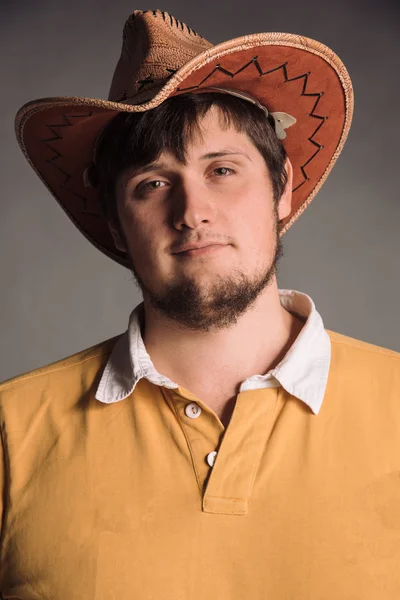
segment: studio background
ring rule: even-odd
[[[162,9],[172,14],[215,44],[248,33],[275,31],[300,34],[319,40],[333,49],[345,63],[354,84],[355,110],[351,132],[340,157],[320,192],[283,238],[284,252],[278,277],[279,287],[299,290],[311,295],[328,329],[400,352],[400,320],[398,315],[400,292],[400,207],[398,177],[400,161],[399,143],[400,121],[400,5],[397,1],[315,0],[276,2],[249,0],[245,2],[168,0],[158,5],[136,5],[126,0],[83,0],[27,2],[0,0],[0,43],[2,94],[0,98],[1,190],[0,217],[1,341],[0,381],[54,361],[125,331],[131,310],[142,300],[129,272],[105,256],[83,237],[31,169],[18,147],[13,130],[15,114],[21,105],[34,98],[66,95],[106,98],[114,69],[120,53],[123,23],[134,9]]]

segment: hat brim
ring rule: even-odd
[[[296,123],[291,126],[283,143],[293,166],[294,176],[292,211],[282,224],[280,235],[284,234],[305,210],[323,184],[341,152],[350,128],[353,111],[353,92],[350,78],[341,60],[326,46],[309,38],[283,33],[266,33],[243,36],[215,46],[201,53],[178,70],[155,92],[150,80],[148,89],[149,99],[144,101],[146,90],[144,86],[141,104],[135,104],[90,98],[74,97],[41,98],[27,103],[17,113],[15,123],[16,135],[22,151],[34,170],[80,231],[102,252],[125,267],[130,267],[126,255],[116,249],[106,220],[102,215],[96,188],[85,187],[83,174],[92,161],[94,143],[105,125],[120,112],[143,112],[156,107],[171,96],[189,91],[198,93],[204,88],[215,86],[239,90],[253,96],[271,112],[284,112],[296,117]]]

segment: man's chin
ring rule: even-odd
[[[284,253],[280,239],[277,236],[274,259],[270,265],[266,265],[256,273],[250,274],[237,268],[229,268],[225,274],[216,273],[211,269],[204,268],[204,275],[201,270],[188,276],[181,273],[178,279],[169,281],[160,287],[159,279],[153,277],[153,281],[157,282],[154,288],[145,284],[135,271],[131,269],[134,278],[143,295],[145,304],[153,307],[156,311],[185,328],[198,331],[206,331],[224,329],[236,324],[240,316],[252,307],[260,295],[272,282],[276,274],[278,261]]]
[[[180,285],[170,285],[161,293],[154,293],[149,290],[143,292],[145,301],[149,302],[153,308],[175,322],[188,329],[205,332],[212,330],[224,329],[236,324],[238,319],[242,315],[253,305],[263,289],[271,283],[274,274],[271,268],[261,276],[252,280],[242,273],[238,273],[234,276],[216,279],[208,285],[203,286],[197,281],[192,280]]]

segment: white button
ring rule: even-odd
[[[195,403],[191,403],[185,406],[185,413],[188,417],[193,419],[199,417],[202,411],[199,405]]]
[[[211,452],[207,455],[207,462],[211,467],[213,466],[215,461],[215,457],[217,456],[217,452],[215,451]]]

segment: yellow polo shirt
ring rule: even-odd
[[[215,600],[269,599],[278,600],[399,600],[400,591],[400,354],[326,330],[331,356],[322,401],[316,411],[280,384],[240,390],[231,420],[226,429],[204,401],[183,388],[155,384],[143,375],[127,397],[107,403],[96,398],[107,369],[124,390],[133,384],[126,379],[133,356],[121,354],[121,335],[63,360],[3,383],[0,389],[0,417],[2,452],[0,473],[2,493],[0,563],[0,588],[3,599],[50,600]],[[312,365],[297,358],[303,384]],[[312,336],[307,337],[308,319],[296,343],[306,339],[312,354]],[[296,346],[292,346],[284,360],[289,362]]]

